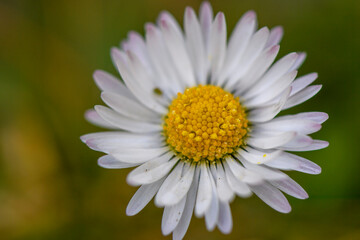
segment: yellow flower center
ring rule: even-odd
[[[235,98],[232,94],[224,90],[220,87],[209,85],[204,86],[200,85],[195,87],[187,88],[184,93],[178,93],[177,97],[174,99],[169,107],[169,112],[165,118],[165,123],[163,127],[167,142],[183,159],[195,161],[205,160],[212,161],[223,158],[225,155],[230,154],[237,148],[244,145],[244,140],[248,131],[248,121],[246,118],[245,108],[241,106],[238,96]]]

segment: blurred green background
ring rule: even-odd
[[[127,203],[136,189],[127,185],[124,179],[129,170],[106,170],[98,167],[96,161],[101,154],[88,149],[79,139],[79,135],[102,130],[87,123],[83,117],[84,110],[101,103],[99,92],[92,79],[93,70],[102,69],[117,74],[109,56],[110,48],[124,39],[128,31],[135,30],[143,34],[144,22],[154,22],[160,10],[167,9],[182,23],[184,7],[189,5],[198,10],[201,1],[177,1],[155,0],[132,1],[70,0],[0,0],[0,219],[0,239],[171,239],[161,235],[160,227],[162,211],[151,204],[135,217],[126,217],[125,210]],[[226,236],[215,230],[212,234],[206,231],[203,219],[193,218],[186,239],[318,239],[360,239],[360,118],[360,2],[327,0],[283,1],[223,1],[211,1],[215,11],[224,11],[230,33],[238,19],[246,10],[253,9],[257,12],[260,26],[270,26],[283,25],[285,32],[279,57],[291,51],[307,51],[308,57],[298,75],[315,71],[320,74],[317,82],[324,85],[322,91],[311,100],[287,112],[314,111],[326,111],[331,117],[324,125],[322,131],[312,135],[316,138],[330,141],[330,147],[324,150],[299,154],[312,160],[322,166],[324,172],[317,176],[295,173],[289,174],[308,191],[310,198],[304,201],[288,197],[294,209],[290,214],[277,213],[255,197],[248,199],[236,199],[232,204],[234,227],[232,234]]]

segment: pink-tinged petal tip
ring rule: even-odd
[[[200,12],[207,13],[213,12],[212,11],[212,7],[210,3],[211,2],[206,1],[202,2],[202,3],[200,7]]]
[[[145,25],[145,29],[147,34],[152,34],[155,32],[156,26],[155,28],[154,24],[150,23],[146,23]]]
[[[194,15],[194,10],[190,7],[186,7],[185,11],[185,15],[188,20],[192,20],[192,19]]]
[[[255,11],[254,10],[250,10],[246,12],[243,16],[244,19],[254,20],[257,16]]]
[[[289,58],[289,62],[291,60],[297,59],[299,56],[300,55],[296,52],[291,52],[293,53],[290,53],[286,56]]]
[[[80,140],[84,143],[86,143],[86,135],[84,135],[80,137]]]
[[[165,29],[168,29],[169,28],[168,21],[167,23],[166,19],[160,19],[160,26]]]
[[[93,74],[93,79],[96,79],[94,80],[101,78],[99,77],[103,76],[103,71],[101,70],[95,70]]]
[[[139,33],[138,33],[134,31],[130,31],[128,34],[128,38],[132,41],[139,39],[141,39],[142,38]]]
[[[121,41],[120,45],[123,50],[125,51],[129,49],[129,43],[125,40],[123,41]]]
[[[280,45],[274,45],[273,48],[272,46],[268,52],[269,56],[270,55],[274,54],[278,52],[280,48]]]
[[[111,55],[111,56],[120,58],[121,56],[120,51],[121,50],[116,47],[112,47],[110,51]]]
[[[223,29],[225,26],[225,16],[223,12],[219,12],[216,16],[214,21],[215,25],[216,23],[219,30],[223,30]]]
[[[281,38],[283,36],[284,32],[284,30],[282,26],[277,26],[273,27],[271,31],[274,33],[272,34],[278,38]]]

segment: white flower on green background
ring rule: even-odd
[[[300,199],[309,197],[301,186],[280,170],[293,170],[316,175],[322,170],[315,163],[289,152],[310,151],[328,147],[328,142],[313,139],[307,135],[319,130],[329,116],[324,112],[307,112],[276,117],[279,112],[300,104],[314,96],[320,89],[322,85],[310,85],[318,76],[314,72],[297,78],[297,70],[305,59],[305,53],[291,53],[274,62],[279,50],[279,43],[283,34],[282,27],[275,27],[270,30],[266,27],[257,30],[256,14],[251,10],[242,16],[228,40],[224,13],[219,12],[214,18],[211,5],[206,2],[201,5],[199,19],[192,8],[185,8],[184,31],[169,12],[161,13],[156,24],[149,23],[145,25],[145,39],[135,32],[131,32],[120,48],[113,48],[111,52],[113,61],[125,84],[110,74],[99,70],[94,73],[95,82],[102,91],[101,98],[108,107],[98,106],[86,113],[86,118],[96,125],[111,129],[111,131],[87,134],[80,138],[92,149],[107,153],[98,160],[99,165],[105,168],[136,168],[127,176],[127,182],[131,185],[140,187],[131,200],[125,213],[135,215],[145,207],[153,197],[157,206],[164,208],[161,228],[164,235],[173,234],[173,239],[183,239],[193,215],[205,218],[206,227],[210,232],[216,227],[225,234],[230,233],[233,227],[230,203],[236,195],[243,198],[251,196],[253,192],[271,207],[280,212],[287,213],[291,211],[291,207],[282,192]]]

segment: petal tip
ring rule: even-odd
[[[321,173],[322,172],[322,168],[320,166],[316,165],[317,166],[314,170],[313,173],[314,171],[314,175],[317,175]]]
[[[283,33],[284,31],[283,27],[279,25],[280,26],[277,26],[273,27],[273,31],[277,32],[278,33]]]
[[[104,162],[104,158],[102,157],[100,157],[97,161],[98,166],[103,167],[101,168],[108,168],[106,167],[105,166],[103,160]]]
[[[288,54],[288,57],[292,60],[297,59],[299,57],[299,53],[295,52],[292,52]]]
[[[244,18],[248,18],[250,20],[254,20],[257,16],[255,11],[254,10],[251,10],[247,11],[244,15],[243,14]]]
[[[307,54],[306,52],[297,52],[299,56],[299,59],[301,57],[302,58],[306,58]]]
[[[134,179],[132,173],[131,175],[131,171],[127,176],[126,178],[126,182],[131,186],[138,186],[142,184],[139,183]]]
[[[152,36],[155,32],[155,28],[156,29],[155,25],[151,23],[147,23],[146,22],[145,27],[146,34],[151,34]]]
[[[212,11],[212,6],[210,2],[209,1],[205,1],[201,3],[200,10],[203,11]]]
[[[279,50],[280,49],[280,45],[276,45],[272,46],[268,52],[268,54],[273,55],[271,54],[276,54]]]
[[[218,12],[215,18],[215,21],[218,21],[221,25],[225,19],[225,14],[224,13],[220,11],[221,12]]]
[[[327,141],[320,141],[322,142],[322,146],[325,148],[327,148],[329,146],[329,142]]]
[[[119,49],[116,47],[111,47],[110,51],[112,55],[113,54],[118,54],[119,53]]]
[[[95,105],[94,108],[97,113],[100,109],[100,112],[104,107],[100,105]]]
[[[327,121],[329,119],[329,115],[327,113],[323,113],[323,122]]]
[[[94,78],[96,82],[96,79],[100,78],[103,73],[103,71],[101,70],[95,70],[93,74],[93,78]]]
[[[80,140],[84,143],[86,144],[88,134],[80,136]]]
[[[140,39],[142,38],[140,34],[138,32],[134,31],[130,31],[128,34],[128,37],[130,41],[134,41],[135,40]]]
[[[128,207],[127,207],[125,212],[127,216],[132,216],[136,215],[136,211],[135,213],[129,206],[128,204]]]
[[[192,14],[194,11],[192,7],[187,6],[185,9],[185,13],[187,17],[192,17]]]
[[[286,214],[290,213],[292,210],[292,208],[289,203],[286,207],[285,205],[284,208],[280,210],[277,210],[280,212]]]
[[[159,21],[160,23],[160,27],[166,30],[170,27],[169,26],[167,20],[165,18],[161,18]]]

